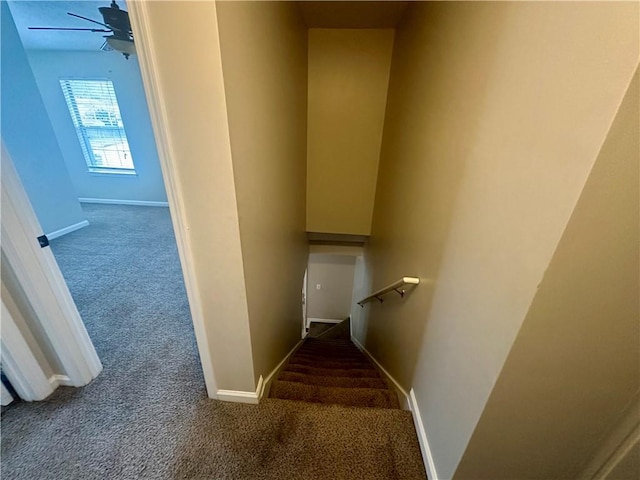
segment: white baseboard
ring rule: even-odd
[[[87,198],[79,198],[80,203],[101,204],[127,205],[138,206],[166,207],[168,207],[168,202],[152,201],[131,200],[111,199]]]
[[[370,359],[392,384],[397,392],[403,409],[411,411],[425,467],[429,480],[438,480],[437,474],[431,451],[428,442],[425,430],[422,421],[416,397],[413,389],[408,393],[404,389],[353,335],[351,337],[352,342]]]
[[[583,479],[603,480],[612,479],[611,475],[620,463],[627,461],[640,450],[640,390],[635,395],[623,412],[619,420],[609,432],[596,451],[592,453],[590,461],[579,477]]]
[[[255,404],[259,404],[260,394],[263,389],[263,377],[260,375],[257,387],[255,392],[227,390],[217,390],[217,399],[223,401],[239,403]]]
[[[414,390],[412,388],[409,393],[409,403],[413,418],[425,467],[428,479],[431,480],[438,480],[438,478],[432,453],[429,445],[427,436],[425,431]]]
[[[54,389],[58,387],[59,386],[73,386],[73,385],[69,377],[65,375],[63,375],[55,374],[48,378],[49,383]]]
[[[352,336],[351,339],[354,344],[370,359],[392,384],[398,394],[399,399],[403,410],[411,410],[409,401],[409,397],[408,393],[404,389],[368,351],[356,338]]]
[[[46,235],[49,240],[55,239],[67,234],[85,227],[89,225],[89,223],[86,219],[82,221],[77,223],[55,231],[47,234]]]
[[[262,385],[262,389],[259,393],[259,399],[262,399],[264,395],[268,395],[270,387],[272,382],[288,360],[295,351],[301,346],[304,341],[304,338],[297,343],[281,361],[266,378]]]

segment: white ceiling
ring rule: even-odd
[[[91,0],[84,1],[40,0],[15,0],[8,2],[14,20],[25,49],[30,50],[81,50],[98,51],[104,42],[103,36],[109,34],[103,33],[80,31],[62,31],[28,30],[29,26],[47,27],[102,28],[100,26],[84,20],[66,15],[70,12],[101,22],[103,19],[97,7],[109,6],[110,0],[95,1]],[[126,3],[122,0],[118,0],[119,7],[126,10]]]

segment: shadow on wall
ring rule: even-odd
[[[411,4],[396,34],[370,244],[367,250],[365,271],[371,272],[373,289],[378,289],[406,275],[419,276],[422,282],[412,295],[403,300],[365,306],[357,337],[406,389],[411,386],[436,283],[425,279],[438,279],[440,265],[455,211],[458,193],[464,181],[467,162],[477,143],[486,104],[485,97],[493,79],[495,55],[501,40],[501,16],[499,11],[490,12],[491,31],[487,34],[486,23],[478,20],[482,6],[472,15],[451,5],[446,8],[436,5]],[[459,45],[455,60],[438,52],[442,30],[456,31]],[[474,40],[481,35],[485,37],[480,45]],[[469,79],[473,79],[473,92],[469,92]]]

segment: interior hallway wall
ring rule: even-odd
[[[88,198],[163,202],[167,200],[152,128],[136,54],[127,59],[115,52],[61,51],[38,51],[30,50],[27,55],[50,118],[72,182],[79,198]],[[59,81],[67,77],[93,79],[108,79],[112,81],[122,117],[132,157],[135,165],[136,175],[104,174],[89,172]]]
[[[308,252],[305,230],[305,219],[307,56],[307,31],[295,2],[223,2],[217,2],[224,81],[228,113],[231,146],[248,308],[255,380],[270,373],[300,339],[301,311],[301,293]]]
[[[314,232],[365,235],[370,233],[386,101],[394,33],[393,29],[323,29],[313,28],[308,31],[309,45],[308,76],[307,190],[307,230]]]
[[[546,271],[456,473],[458,479],[536,478],[577,478],[612,426],[616,424],[640,389],[640,285],[638,269],[640,262],[640,161],[640,85],[636,73],[560,242]],[[638,464],[635,474],[626,478],[639,478],[640,468]]]
[[[365,307],[367,317],[353,330],[367,336],[358,338],[403,387],[414,390],[439,478],[452,478],[576,204],[638,62],[638,4],[565,3],[411,2],[396,33],[371,238],[367,256],[375,290],[405,275],[419,275],[422,283],[403,299],[391,298],[382,305],[372,303]]]
[[[1,69],[1,132],[2,138],[13,159],[15,166],[42,228],[44,233],[49,234],[87,221],[80,206],[47,112],[9,9],[7,3],[3,1],[0,6],[1,36],[0,55]]]
[[[351,313],[356,257],[349,255],[313,254],[309,255],[307,284],[307,318],[312,318],[330,320],[345,320]]]

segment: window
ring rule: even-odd
[[[135,168],[131,155],[113,85],[110,80],[61,79],[60,82],[82,149],[89,171],[99,173],[135,174]]]

